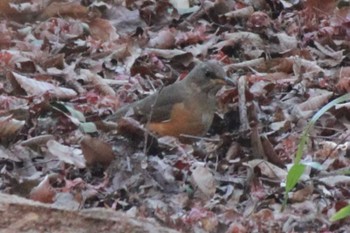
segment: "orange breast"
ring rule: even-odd
[[[182,134],[198,136],[203,135],[207,131],[210,126],[212,118],[213,113],[207,113],[203,114],[203,111],[199,111],[198,109],[194,108],[186,108],[183,103],[175,104],[172,110],[170,119],[168,121],[160,122],[150,122],[146,127],[150,130],[162,136],[173,136],[178,137]],[[205,119],[204,115],[209,115],[209,119]]]

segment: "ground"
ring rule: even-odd
[[[50,216],[81,216],[82,212],[97,208],[102,211],[90,214],[96,218],[105,210],[118,214],[103,230],[117,232],[118,221],[124,222],[131,232],[142,232],[137,221],[145,221],[143,232],[152,232],[146,227],[155,226],[162,232],[349,232],[349,218],[335,221],[334,214],[348,204],[350,195],[348,182],[350,115],[347,95],[341,102],[338,98],[350,91],[349,44],[349,1],[283,1],[264,0],[252,1],[166,0],[162,1],[32,0],[1,0],[0,5],[0,143],[0,172],[1,211],[8,214],[5,221],[0,222],[2,228],[22,230],[41,223],[53,233],[62,230]],[[217,111],[210,129],[207,134],[185,143],[171,137],[159,137],[148,131],[131,113],[116,122],[102,122],[122,106],[143,98],[185,77],[197,62],[216,59],[222,65],[234,85],[223,87],[217,95]],[[84,216],[78,227],[93,230]],[[297,153],[304,132],[307,144]],[[30,213],[21,221],[19,208]],[[315,122],[311,121],[317,111],[320,115]],[[321,109],[331,102],[330,108],[325,112]],[[18,196],[31,200],[18,201]],[[297,177],[294,170],[299,170],[301,177]],[[38,202],[46,203],[43,208]]]

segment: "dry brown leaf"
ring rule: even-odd
[[[66,16],[79,19],[84,18],[86,18],[88,14],[88,9],[85,7],[81,5],[74,2],[53,2],[48,6],[46,7],[44,11],[41,15],[41,18],[45,19],[47,18],[59,16],[59,17]]]
[[[54,140],[49,140],[46,144],[50,153],[55,156],[60,160],[66,163],[74,165],[78,167],[79,168],[85,168],[85,161],[81,153],[81,151],[74,148],[63,145],[58,142]]]
[[[46,59],[42,61],[42,67],[48,69],[46,68],[54,67],[58,69],[62,69],[64,68],[64,64],[65,60],[64,61],[65,55],[66,54],[60,53],[55,55],[54,55],[44,58]]]
[[[190,54],[188,52],[177,49],[170,49],[172,50],[164,49],[154,49],[150,48],[145,50],[147,51],[145,52],[152,54],[154,54],[158,56],[162,57],[166,59],[171,59],[177,56],[182,56],[186,54]]]
[[[18,85],[29,95],[39,96],[45,94],[45,93],[49,93],[54,97],[60,99],[69,99],[75,97],[77,94],[74,90],[63,87],[58,87],[50,83],[41,81],[38,81],[34,79],[28,78],[24,76],[14,72],[9,72],[7,76],[8,79],[12,80],[12,84],[14,79]]]
[[[0,11],[1,15],[9,15],[18,14],[18,13],[15,9],[10,7],[10,2],[11,4],[12,0],[1,0],[0,3]]]
[[[311,111],[318,110],[327,103],[329,99],[333,94],[334,93],[325,90],[323,91],[312,97],[311,97],[306,101],[300,104],[299,105],[300,110],[305,111]]]
[[[52,186],[50,182],[50,175],[47,175],[40,183],[40,184],[32,189],[29,195],[29,198],[33,200],[38,201],[45,203],[53,203],[55,198],[56,192]]]
[[[267,157],[268,161],[269,161],[274,164],[280,167],[283,167],[284,165],[284,164],[281,160],[278,155],[275,151],[272,144],[266,135],[261,135],[261,141],[265,156]]]
[[[314,186],[311,184],[309,184],[305,187],[293,193],[289,200],[291,200],[293,202],[302,202],[306,200],[310,197],[314,190]]]
[[[332,14],[336,8],[338,1],[334,0],[332,0],[322,1],[322,5],[321,2],[318,0],[308,0],[304,2],[308,8],[313,11],[317,14],[321,15],[328,14]]]
[[[41,145],[45,144],[50,140],[54,139],[54,135],[49,134],[47,135],[41,135],[27,139],[27,140],[21,142],[20,145],[22,146],[26,146]]]
[[[257,159],[266,158],[265,152],[263,146],[261,138],[259,131],[258,125],[257,124],[252,127],[251,128],[251,143],[252,147],[253,157]]]
[[[276,73],[281,72],[287,73],[288,74],[293,72],[293,61],[290,60],[285,58],[275,58],[266,61],[266,65],[268,69],[268,71],[275,71]]]
[[[12,118],[12,116],[8,116],[6,117],[0,117],[0,137],[4,137],[5,138],[13,136],[25,125],[25,121],[20,121]]]
[[[339,80],[337,84],[336,83],[336,88],[344,92],[350,92],[350,67],[346,66],[348,67],[341,67],[339,74]]]
[[[100,75],[92,73],[90,70],[85,69],[81,69],[80,71],[80,75],[86,77],[86,80],[88,80],[92,82],[94,86],[98,90],[104,95],[108,95],[115,96],[116,93],[115,92],[106,82]]]
[[[89,23],[90,29],[90,33],[92,37],[96,40],[99,40],[104,42],[108,42],[117,40],[119,37],[116,31],[115,27],[113,27],[113,26],[109,20],[107,20],[99,18],[94,18],[96,19],[92,19]]]
[[[247,163],[250,167],[254,169],[257,165],[260,169],[262,174],[270,178],[275,179],[277,178],[281,180],[285,180],[287,175],[287,171],[283,169],[282,169],[275,165],[265,160],[257,159],[255,159],[248,162]]]
[[[247,6],[249,7],[246,7],[232,11],[225,13],[224,15],[229,18],[240,19],[246,19],[251,16],[254,12],[254,8],[251,6]]]
[[[109,166],[115,157],[115,154],[113,153],[112,146],[104,142],[99,139],[90,137],[91,136],[85,135],[87,136],[84,136],[80,144],[83,152],[86,163],[87,166],[91,167],[95,166],[99,164],[106,168]]]

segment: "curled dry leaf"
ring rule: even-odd
[[[317,59],[318,64],[323,65],[321,66],[333,67],[338,65],[342,62],[345,57],[343,54],[344,52],[344,50],[340,50],[336,51],[334,50],[329,46],[324,46],[319,43],[316,40],[314,43],[318,50],[310,48],[314,54],[318,57],[318,61]]]
[[[173,49],[169,50],[165,49],[158,49],[150,48],[145,50],[147,51],[145,52],[152,54],[154,54],[158,56],[162,57],[166,59],[173,59],[175,57],[182,56],[186,55],[193,56],[193,55],[185,51],[184,51],[177,49]]]
[[[274,164],[280,167],[284,167],[284,163],[283,163],[278,155],[274,149],[272,144],[269,139],[266,135],[261,135],[261,141],[265,156],[267,157],[268,161],[269,161]]]
[[[47,142],[48,151],[55,156],[60,160],[66,163],[74,165],[78,167],[79,168],[85,168],[85,161],[82,155],[81,156],[81,151],[74,148],[63,145],[58,142],[54,140],[51,140]]]
[[[118,33],[117,35],[116,30],[113,26],[110,21],[104,19],[98,18],[94,18],[96,19],[91,20],[89,24],[90,28],[90,33],[92,37],[96,40],[100,40],[104,42],[114,41],[115,40],[119,38]]]
[[[311,97],[306,101],[300,104],[299,105],[300,110],[305,111],[312,111],[319,110],[323,105],[327,103],[329,99],[333,94],[332,92],[327,91],[323,91],[320,93],[316,93],[316,95],[312,97]]]
[[[53,203],[56,193],[55,189],[52,186],[50,182],[50,175],[47,175],[39,184],[38,186],[34,187],[31,191],[29,195],[29,198],[33,200],[38,201],[45,203]]]
[[[249,7],[246,7],[232,11],[225,13],[224,15],[229,18],[242,19],[246,19],[254,13],[254,8],[251,6],[247,6]]]
[[[225,66],[225,70],[235,69],[248,68],[253,68],[261,66],[265,66],[266,63],[264,58],[256,58],[258,59],[254,59],[246,61],[245,61],[238,63],[234,63]]]
[[[4,137],[3,138],[14,136],[25,124],[25,121],[19,121],[15,119],[12,118],[12,116],[9,116],[5,117],[0,117],[0,137]]]
[[[104,142],[99,139],[90,137],[91,136],[85,135],[87,136],[84,136],[80,143],[83,154],[86,161],[86,165],[90,167],[95,166],[98,164],[102,165],[105,168],[109,166],[115,157],[114,152],[113,154],[112,146]]]
[[[42,60],[41,63],[44,69],[45,67],[46,69],[52,67],[59,69],[63,69],[64,67],[65,58],[65,54],[61,53],[53,55],[52,55],[48,57],[44,57],[46,58]]]
[[[336,83],[336,87],[339,91],[339,89],[344,92],[350,92],[350,67],[343,67],[340,69],[339,76],[339,80],[337,84]]]
[[[41,135],[31,138],[30,138],[26,140],[21,142],[20,145],[24,146],[41,145],[45,144],[50,140],[54,139],[54,135],[48,134],[50,135]]]
[[[215,179],[209,168],[206,167],[199,164],[192,170],[192,177],[193,185],[196,187],[203,193],[208,197],[212,197],[215,193],[216,189],[216,184]]]
[[[290,199],[291,201],[296,202],[302,202],[306,200],[310,197],[314,190],[314,186],[312,184],[308,184],[303,188],[293,193],[291,198]]]
[[[261,158],[266,158],[266,155],[263,147],[262,140],[262,139],[259,132],[258,125],[256,125],[251,128],[251,138],[252,150],[254,158],[260,159]]]
[[[116,93],[115,92],[106,82],[100,75],[92,73],[92,72],[86,69],[82,70],[81,69],[81,74],[83,74],[87,76],[92,82],[97,89],[103,94],[106,95],[110,95],[115,96]]]
[[[14,72],[10,72],[9,74],[8,72],[7,78],[11,79],[12,81],[16,81],[19,86],[29,95],[39,96],[44,94],[48,92],[54,97],[58,98],[59,99],[69,99],[75,97],[77,94],[74,90],[62,87],[58,87],[50,83],[35,80],[35,79],[28,78],[22,75],[18,74]]]
[[[175,45],[175,37],[174,32],[170,29],[164,29],[156,34],[156,36],[149,41],[149,46],[152,47],[160,49],[166,49],[173,48]]]
[[[287,175],[287,171],[283,169],[282,169],[275,165],[267,161],[259,159],[255,159],[248,162],[247,161],[248,166],[250,166],[253,170],[257,165],[260,169],[262,174],[270,178],[275,179],[277,178],[281,180],[285,180]]]
[[[66,16],[74,18],[83,18],[87,17],[88,11],[88,9],[80,4],[78,4],[74,2],[53,2],[48,6],[46,7],[44,11],[41,15],[41,18],[45,19],[47,18],[59,16],[62,17],[62,16]]]

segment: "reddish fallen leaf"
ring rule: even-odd
[[[110,165],[112,161],[115,157],[115,155],[112,149],[112,146],[104,142],[99,139],[90,137],[91,136],[85,135],[87,136],[84,136],[80,143],[82,151],[83,151],[84,157],[86,161],[86,165],[90,167],[93,167],[99,164],[106,168]]]
[[[53,177],[49,175],[47,175],[40,183],[39,185],[33,188],[29,195],[29,198],[33,200],[38,201],[45,203],[53,203],[56,193],[55,189],[52,186],[49,179]]]
[[[107,42],[114,41],[120,37],[117,35],[115,27],[113,27],[113,26],[109,20],[107,20],[99,18],[95,18],[89,22],[90,29],[90,33],[92,37],[96,40],[101,40],[99,41]]]
[[[87,8],[77,3],[73,2],[53,2],[48,6],[46,7],[44,11],[41,15],[41,18],[45,18],[44,19],[52,17],[61,16],[59,17],[66,16],[74,18],[83,18],[87,17],[88,12]]]

